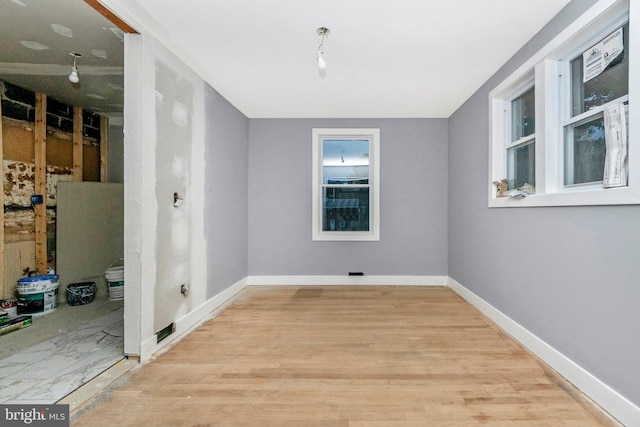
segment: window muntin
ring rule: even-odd
[[[313,240],[359,241],[366,240],[379,240],[379,129],[313,129],[313,179],[312,234]]]

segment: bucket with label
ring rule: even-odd
[[[119,258],[109,265],[105,272],[105,280],[106,278],[109,294],[109,299],[113,301],[124,299],[124,258]]]
[[[4,299],[0,300],[0,309],[2,309],[6,311],[8,315],[8,317],[16,317],[17,315],[17,308],[18,302],[17,298],[6,298],[8,299]]]
[[[37,275],[18,280],[16,289],[18,297],[17,300],[17,311],[19,315],[32,315],[36,316],[50,313],[56,309],[57,305],[59,281],[57,275]]]

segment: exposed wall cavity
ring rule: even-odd
[[[5,249],[4,276],[0,285],[0,293],[4,297],[15,296],[14,291],[17,280],[34,271],[36,266],[35,239],[35,214],[30,197],[35,194],[35,147],[34,143],[35,93],[8,83],[0,81],[0,96],[2,104],[2,120],[3,146],[2,173],[3,180]],[[46,189],[42,199],[46,207],[47,253],[47,266],[56,269],[56,254],[57,186],[60,181],[73,181],[73,107],[49,98],[47,103],[46,154]],[[83,115],[83,181],[100,181],[100,117],[86,110]]]

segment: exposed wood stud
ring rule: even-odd
[[[109,121],[108,117],[104,116],[100,116],[100,181],[104,183],[108,182],[108,140],[108,133]]]
[[[136,30],[121,19],[103,5],[97,0],[84,0],[85,2],[99,13],[101,14],[117,27],[126,33],[139,34]]]
[[[80,107],[74,107],[73,132],[73,181],[83,181],[83,109]]]
[[[36,92],[35,117],[34,142],[35,154],[35,193],[43,196],[43,203],[34,205],[35,219],[36,269],[39,274],[45,274],[47,271],[47,252],[46,195],[46,119],[47,99],[46,95]]]

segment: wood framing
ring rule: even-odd
[[[36,92],[35,113],[34,144],[35,160],[35,194],[43,196],[43,203],[34,205],[35,221],[36,270],[40,274],[45,274],[47,271],[47,234],[46,211],[46,121],[47,98],[46,95]]]
[[[100,182],[104,183],[108,182],[108,159],[109,137],[108,139],[109,131],[109,121],[108,117],[104,116],[100,116]]]
[[[83,181],[83,109],[80,107],[74,107],[73,122],[73,181]]]
[[[138,32],[117,16],[103,5],[97,0],[84,0],[86,3],[106,18],[124,32],[129,33],[138,34]]]

